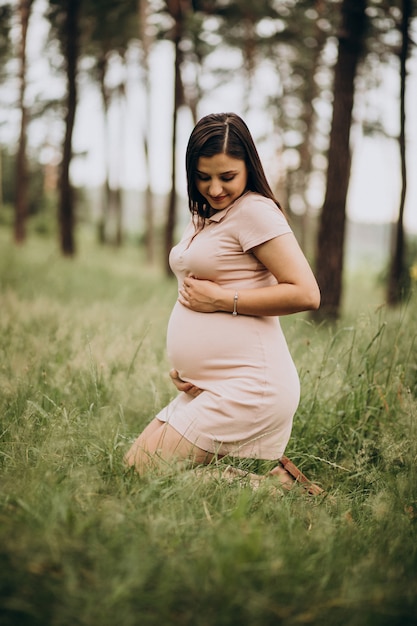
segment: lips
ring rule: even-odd
[[[227,197],[227,195],[223,195],[215,198],[211,197],[210,199],[212,202],[216,202],[218,203],[224,201]]]

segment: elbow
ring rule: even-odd
[[[318,310],[320,306],[321,300],[321,296],[320,291],[317,285],[316,284],[315,288],[311,289],[308,294],[308,296],[306,299],[306,306],[305,310]]]
[[[319,309],[321,301],[321,295],[317,283],[311,283],[302,285],[304,286],[297,287],[296,291],[293,291],[293,297],[289,299],[288,306],[286,309],[286,313],[298,313],[308,311],[313,311]]]
[[[314,298],[313,299],[313,303],[312,310],[318,310],[320,306],[321,302],[321,294],[319,288],[317,287]]]
[[[320,301],[320,297],[317,299],[310,305],[309,310],[315,311],[319,309],[321,300]]]

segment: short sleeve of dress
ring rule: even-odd
[[[238,234],[240,243],[244,252],[246,252],[252,248],[268,241],[278,236],[292,232],[284,215],[272,200],[256,194],[251,193],[241,199],[242,201],[239,212],[239,225]]]

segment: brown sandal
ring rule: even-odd
[[[287,456],[283,456],[279,459],[279,463],[292,478],[294,478],[295,483],[299,484],[301,486],[311,495],[319,495],[324,494],[324,490],[320,487],[312,482],[297,468],[293,462],[289,460]],[[273,476],[274,469],[269,473]]]

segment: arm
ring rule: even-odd
[[[320,293],[316,280],[310,267],[294,236],[289,233],[274,238],[254,248],[253,253],[258,259],[275,277],[279,281],[277,285],[259,288],[239,290],[237,308],[238,313],[256,316],[269,316],[284,315],[318,308],[320,303]],[[185,279],[178,299],[186,307],[196,311],[205,312],[225,311],[232,312],[235,293],[235,289],[225,289],[212,282],[189,277]]]

